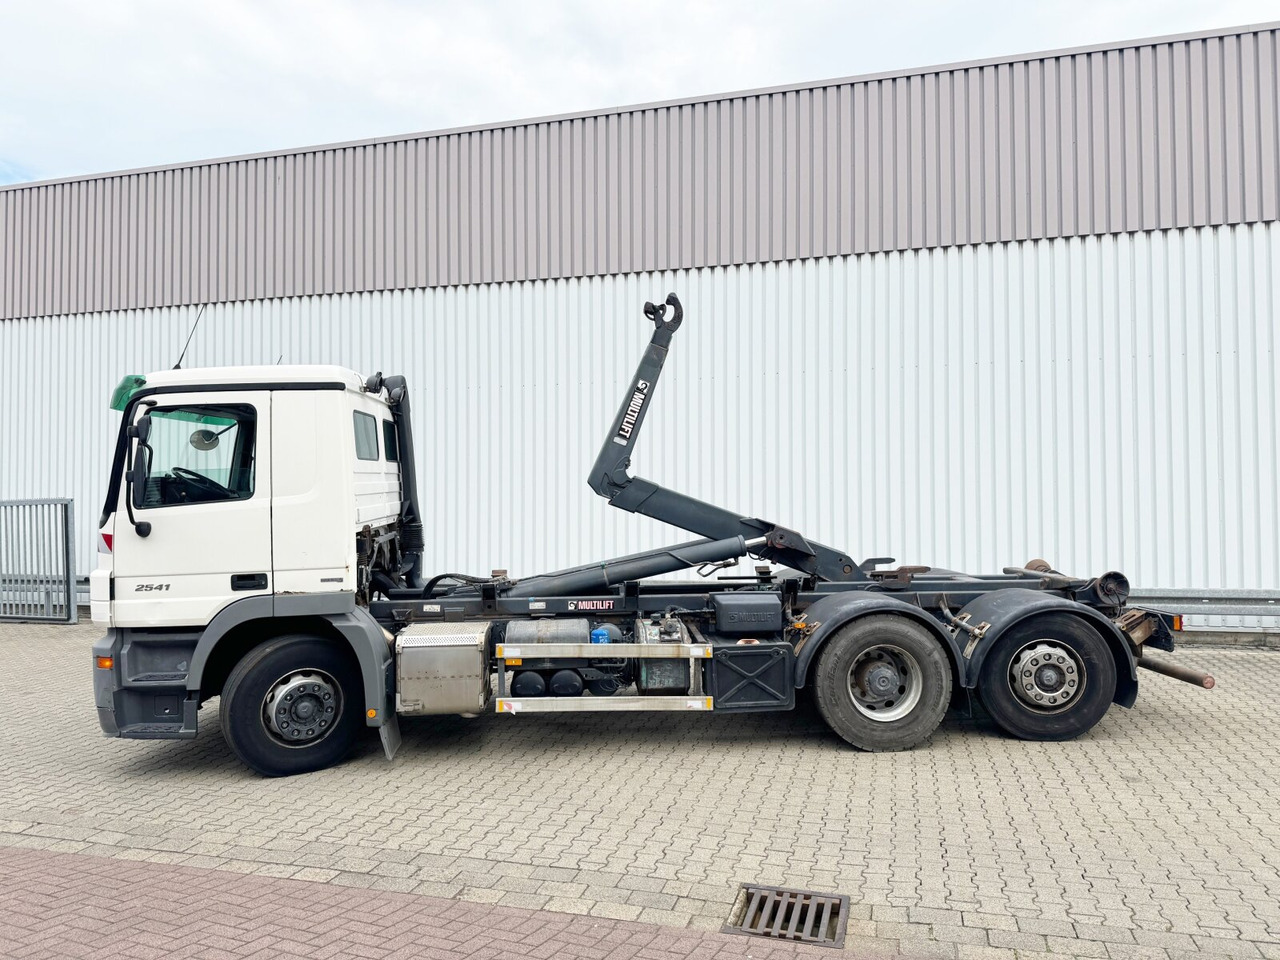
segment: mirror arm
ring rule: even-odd
[[[125,492],[126,510],[129,521],[140,538],[147,538],[150,534],[153,526],[147,521],[137,521],[134,515],[134,506],[133,502],[138,478],[135,473],[136,462],[133,444],[127,447],[127,460],[124,474],[127,488]],[[143,437],[144,433],[149,436],[149,419],[146,426],[141,432],[136,424],[128,428],[128,438],[136,439],[139,453],[144,449],[150,453],[150,448]],[[148,412],[139,421],[150,417]],[[148,457],[148,469],[150,464]]]

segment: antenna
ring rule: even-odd
[[[283,359],[283,352],[276,361],[276,365],[280,365]]]
[[[207,304],[201,306],[200,310],[194,322],[177,362],[172,369],[177,370],[181,369],[181,364],[196,329],[202,317],[204,311]]]

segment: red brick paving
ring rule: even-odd
[[[389,892],[172,865],[16,848],[0,848],[0,959],[33,960],[74,958],[152,960],[181,956],[193,960],[275,960],[336,958],[442,960],[461,958],[565,958],[569,960],[712,960],[805,958],[831,960],[834,951],[723,934]]]

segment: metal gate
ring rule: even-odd
[[[73,623],[77,621],[73,508],[71,499],[39,499],[33,500],[0,501],[0,621],[24,621]]]

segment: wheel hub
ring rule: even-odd
[[[865,681],[867,688],[875,694],[883,698],[896,691],[899,685],[899,676],[897,670],[887,663],[878,663],[867,671]]]
[[[857,657],[849,671],[848,684],[850,696],[856,709],[865,716],[876,721],[885,722],[896,720],[911,712],[920,700],[923,683],[921,668],[910,653],[893,644],[881,644],[867,648]]]
[[[322,739],[332,730],[341,712],[341,697],[337,685],[332,678],[320,671],[299,671],[283,678],[271,687],[263,703],[263,715],[268,731],[277,739],[291,746],[309,745]]]
[[[1020,701],[1036,710],[1050,712],[1062,709],[1078,697],[1084,686],[1086,676],[1083,664],[1078,654],[1066,645],[1046,640],[1038,640],[1026,645],[1015,655],[1010,668],[1010,686]]]
[[[1050,691],[1060,691],[1066,684],[1066,673],[1058,664],[1051,665],[1044,665],[1038,668],[1035,673],[1035,683],[1042,689]]]

